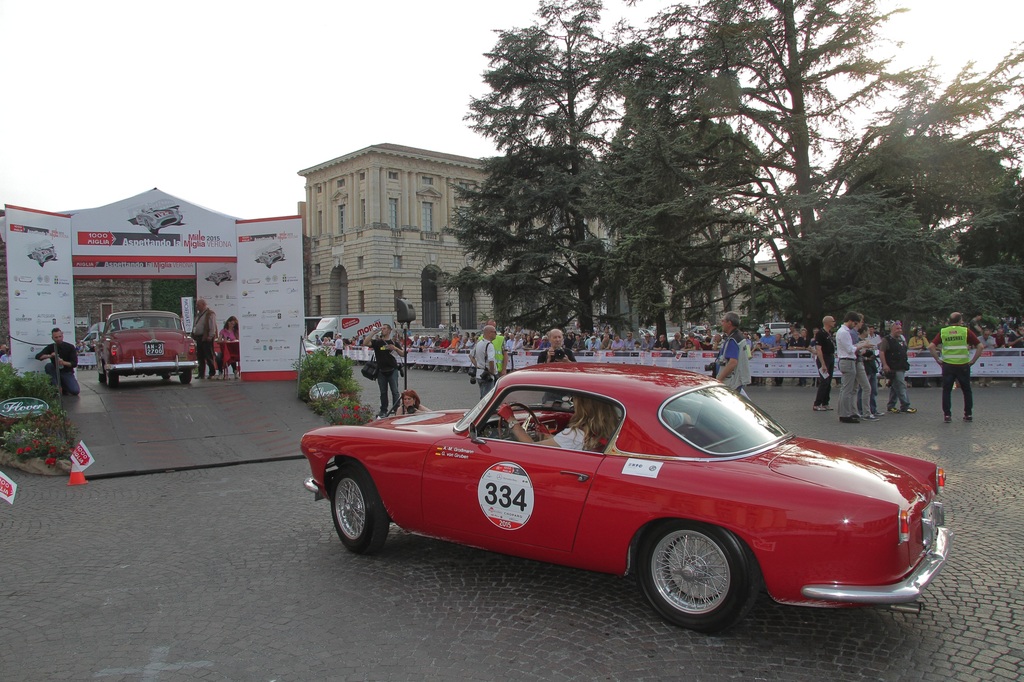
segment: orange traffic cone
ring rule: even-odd
[[[87,481],[84,476],[84,472],[80,471],[75,471],[71,471],[69,480],[67,485],[70,486],[87,484]]]

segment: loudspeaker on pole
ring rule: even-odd
[[[395,303],[396,319],[398,324],[406,324],[415,321],[416,315],[413,305],[405,299],[395,297]]]

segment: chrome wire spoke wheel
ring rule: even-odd
[[[689,614],[702,614],[718,608],[727,597],[731,582],[731,573],[727,557],[718,544],[704,534],[689,530],[682,530],[666,534],[655,546],[652,556],[651,570],[654,586],[662,598],[674,607]]]
[[[335,513],[339,527],[346,536],[352,539],[358,539],[363,533],[366,522],[366,506],[361,490],[355,481],[350,478],[345,478],[339,482],[335,494]]]

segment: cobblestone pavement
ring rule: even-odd
[[[1023,661],[1021,566],[1024,561],[1020,427],[1023,391],[1004,384],[976,391],[975,422],[941,424],[938,389],[912,389],[917,415],[887,415],[877,423],[839,424],[834,412],[811,412],[812,389],[789,385],[751,388],[752,398],[797,433],[922,455],[947,467],[947,521],[956,531],[951,560],[927,593],[923,613],[910,615],[875,609],[828,610],[781,606],[763,597],[745,621],[723,635],[707,636],[666,625],[649,609],[634,581],[497,555],[405,533],[394,527],[382,553],[367,558],[345,552],[335,534],[326,501],[315,502],[300,484],[309,471],[301,459],[94,480],[85,486],[68,487],[65,480],[10,472],[20,485],[14,506],[0,505],[0,680],[710,680],[844,681],[849,680],[1020,680]],[[465,374],[411,371],[409,382],[433,408],[468,404],[479,395]],[[294,385],[281,385],[281,401],[293,400]],[[374,391],[363,394],[374,405]]]

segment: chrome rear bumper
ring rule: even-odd
[[[111,371],[132,373],[149,372],[154,373],[165,372],[178,372],[188,369],[195,369],[199,365],[198,361],[163,361],[151,362],[137,361],[133,359],[130,363],[105,364],[105,368]]]
[[[920,597],[924,590],[939,572],[946,561],[950,550],[953,533],[949,528],[939,527],[936,531],[935,542],[917,568],[903,581],[891,585],[871,586],[815,585],[804,586],[801,591],[803,596],[812,599],[835,602],[870,604],[894,604],[911,602]]]

